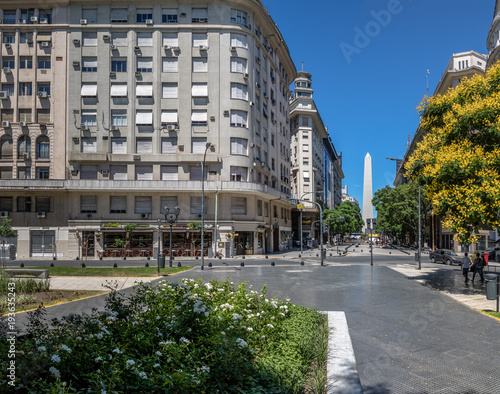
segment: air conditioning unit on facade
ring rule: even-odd
[[[7,97],[9,96],[7,91],[0,91],[0,99],[4,100],[9,98]]]
[[[38,92],[38,97],[41,98],[47,98],[47,96],[48,96],[46,91],[42,91]]]
[[[89,128],[87,124],[83,123],[81,125],[81,130],[89,130]]]
[[[11,44],[10,43],[6,43],[5,46],[6,49],[11,49]]]
[[[108,176],[109,174],[109,170],[105,169],[103,169],[102,171],[101,169],[101,174],[104,176]]]
[[[237,48],[235,46],[231,46],[230,49],[230,50],[234,52],[235,51],[237,51]]]
[[[9,67],[3,67],[3,71],[5,74],[9,74],[12,73],[11,68]]]
[[[81,19],[80,22],[81,25],[86,25],[87,24],[87,20],[85,19]]]
[[[147,19],[146,22],[147,25],[152,25],[153,24],[153,20],[151,19]]]
[[[173,46],[171,49],[174,51],[178,51],[181,49],[177,46]]]
[[[119,129],[120,128],[116,125],[111,125],[110,130],[113,131],[118,131]]]
[[[111,37],[107,34],[106,34],[102,36],[103,40],[109,40],[110,38]]]
[[[23,121],[20,121],[19,124],[20,127],[27,127],[27,122]]]
[[[38,23],[42,24],[46,24],[48,23],[48,19],[46,18],[40,18],[40,22]]]
[[[244,73],[243,76],[246,80],[247,79],[249,78],[249,74],[248,73]]]
[[[9,212],[7,211],[0,211],[0,218],[7,218],[9,216]]]
[[[171,49],[171,46],[166,44],[165,46],[164,44],[164,49],[167,50]]]
[[[26,43],[31,44],[33,43],[33,39],[31,38],[27,38],[26,41]]]
[[[36,23],[38,21],[38,17],[36,16],[32,16],[30,19],[30,21]]]
[[[144,213],[142,215],[141,213],[141,218],[144,219],[148,219],[150,215],[151,214]]]
[[[46,41],[42,42],[41,43],[41,47],[44,48],[49,48],[50,46],[50,42]]]
[[[42,211],[38,211],[37,213],[37,217],[40,218],[45,218],[46,216],[46,212]]]
[[[10,122],[8,121],[2,121],[2,127],[7,128],[11,127],[10,126]]]
[[[208,48],[208,46],[204,45],[199,45],[199,49],[202,50],[207,50]]]
[[[117,46],[113,44],[110,44],[110,49],[112,50],[116,50],[117,48]]]
[[[172,124],[168,124],[170,125],[167,125],[167,130],[173,131],[177,129],[177,125]]]

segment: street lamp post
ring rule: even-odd
[[[211,143],[210,142],[206,142],[205,150],[203,160],[204,161],[200,162],[202,171],[202,187],[201,210],[201,270],[204,270],[204,213],[205,215],[204,208],[204,181],[205,183],[204,170],[207,150],[211,147]]]
[[[172,229],[173,225],[176,221],[180,213],[180,209],[177,205],[173,210],[173,212],[170,212],[170,208],[166,205],[163,209],[163,213],[165,217],[165,222],[169,223],[170,230],[169,257],[169,268],[172,268],[173,259],[172,242]]]
[[[321,266],[323,266],[324,259],[323,256],[323,227],[322,210],[321,205],[318,203],[313,201],[309,201],[292,197],[289,197],[292,201],[297,202],[299,201],[304,202],[315,204],[319,208],[320,214],[320,221],[319,219],[320,225],[320,246]],[[311,224],[314,225],[316,221]]]

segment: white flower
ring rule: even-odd
[[[278,314],[284,317],[287,316],[283,313],[281,312]]]
[[[153,365],[153,368],[157,368],[161,366],[159,365],[161,364],[157,363]]]
[[[236,313],[232,313],[234,314],[232,316],[233,320],[238,320],[242,319],[242,316]]]
[[[49,372],[53,374],[56,378],[60,378],[61,377],[60,373],[58,369],[54,367],[50,367],[49,370]]]
[[[62,344],[61,349],[67,351],[69,353],[73,352],[72,351],[68,346],[64,345],[63,346]]]
[[[206,286],[207,290],[210,290],[214,287],[209,283],[205,283],[205,288]]]
[[[109,321],[114,321],[117,319],[113,316],[108,316],[107,319]]]
[[[224,331],[221,331],[221,335],[226,335]]]
[[[106,327],[103,327],[101,330],[105,333],[109,335],[110,335],[110,333],[107,329]]]
[[[209,312],[205,312],[204,314],[206,318],[207,317],[209,316]]]
[[[145,372],[140,372],[139,375],[140,377],[146,379],[147,376]]]
[[[102,357],[98,356],[100,357],[95,358],[95,362],[98,362],[103,360]]]
[[[249,332],[253,331],[253,328],[252,327],[247,327],[247,331],[251,331]]]
[[[52,361],[55,362],[59,362],[61,361],[60,356],[56,354],[57,355],[53,355],[51,358]]]
[[[156,319],[158,320],[162,317],[159,316],[157,316]]]
[[[247,342],[246,342],[242,339],[237,337],[236,342],[241,348],[244,348],[248,346]]]
[[[135,365],[135,361],[130,359],[126,361],[126,363],[127,367]]]
[[[123,353],[120,349],[116,348],[111,352],[113,352],[119,354]]]
[[[160,351],[156,351],[156,353],[155,354],[159,356],[162,356],[162,353]]]
[[[267,327],[272,328],[273,328],[275,327],[271,324],[267,324]]]
[[[45,351],[46,351],[46,347],[44,346],[40,346],[39,348],[38,346],[38,351],[42,352]]]
[[[103,334],[104,333],[100,332],[95,336],[99,339],[102,339],[103,338]]]
[[[189,344],[190,342],[187,338],[183,337],[182,336],[179,340],[179,342],[183,342],[184,343]]]
[[[206,373],[210,372],[210,367],[206,366],[202,366],[201,369],[202,372],[208,372]]]
[[[107,394],[107,391],[103,389],[101,390],[101,394]]]

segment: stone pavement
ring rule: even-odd
[[[141,282],[150,282],[157,279],[156,277],[88,277],[66,276],[55,276],[50,278],[50,289],[55,290],[106,290],[108,285],[119,290],[132,287],[137,283]]]

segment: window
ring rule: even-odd
[[[151,110],[147,111],[148,110],[138,110],[136,113],[136,125],[140,126],[141,125],[152,125],[153,123],[153,114]]]
[[[138,180],[152,180],[153,178],[153,167],[151,166],[136,166],[135,169],[135,179]]]
[[[50,109],[38,109],[36,110],[37,114],[37,119],[38,123],[49,123],[51,122],[50,113]]]
[[[126,196],[110,196],[110,213],[126,213],[126,205],[127,207],[126,200]]]
[[[163,46],[167,45],[171,47],[178,47],[178,34],[176,33],[163,33],[162,36],[162,40]]]
[[[82,57],[82,72],[97,72],[97,57]]]
[[[9,96],[13,96],[14,94],[14,84],[12,83],[3,83],[2,86],[2,91],[6,91]]]
[[[162,196],[161,199],[160,211],[163,215],[164,213],[164,208],[167,207],[170,209],[170,213],[172,213],[174,209],[178,206],[178,200],[177,196]]]
[[[110,179],[113,180],[127,180],[127,166],[125,165],[111,165],[110,168]]]
[[[26,122],[31,123],[32,121],[32,110],[30,109],[19,109],[19,121],[22,122]]]
[[[202,172],[201,165],[197,164],[195,165],[190,165],[189,171],[190,177],[189,179],[192,181],[201,181],[202,179]],[[204,179],[206,182],[207,178],[207,172],[204,168]]]
[[[190,199],[190,212],[191,214],[195,214],[201,216],[201,196],[191,196]],[[208,204],[207,203],[208,199],[205,195],[204,200],[204,206],[203,213],[206,214],[207,212],[207,208]]]
[[[162,60],[162,72],[178,72],[178,58],[176,57],[164,57]]]
[[[93,180],[97,179],[97,165],[81,165],[80,168],[80,179],[89,180]]]
[[[247,48],[247,36],[243,34],[233,33],[231,33],[231,46],[239,47],[243,48]]]
[[[127,126],[127,110],[112,110],[111,113],[111,125],[116,126]]]
[[[95,111],[82,111],[81,114],[81,120],[82,126],[89,127],[93,126],[97,126],[97,112]]]
[[[206,150],[206,148],[207,138],[201,137],[193,137],[191,141],[192,153],[200,153],[204,154]]]
[[[127,33],[125,32],[113,32],[111,36],[111,44],[114,45],[118,47],[123,47],[127,46]]]
[[[111,97],[127,97],[127,84],[125,83],[111,83],[111,87],[110,92]]]
[[[230,149],[231,155],[247,155],[248,153],[247,151],[248,141],[247,139],[232,137],[231,136],[230,143]]]
[[[257,200],[257,216],[263,216],[263,213],[262,200]]]
[[[127,17],[127,9],[125,8],[115,8],[111,9],[111,15],[110,19],[111,23],[126,23],[128,22]]]
[[[31,179],[31,167],[28,166],[24,167],[18,166],[18,179]]]
[[[137,60],[137,66],[136,71],[139,72],[152,72],[152,66],[153,62],[151,57],[138,57]]]
[[[20,212],[31,212],[31,197],[29,196],[19,196],[21,197],[17,197],[17,211]],[[28,178],[19,178],[22,179],[30,179]]]
[[[20,59],[20,66],[19,64],[20,69],[32,69],[33,67],[32,56],[21,56]]]
[[[97,95],[97,83],[83,83],[82,85],[81,92],[81,96],[84,97],[96,97]]]
[[[32,83],[30,82],[20,82],[19,85],[19,96],[31,96],[32,94]]]
[[[49,159],[50,157],[50,140],[48,136],[43,135],[39,137],[38,138],[36,144],[36,155],[37,159]]]
[[[111,140],[111,153],[114,154],[126,154],[127,152],[127,141],[125,137],[112,137]]]
[[[97,46],[97,32],[83,32],[82,35],[82,46]]]
[[[247,13],[243,11],[235,9],[232,9],[231,12],[231,17],[230,21],[234,23],[238,23],[246,25],[247,23]]]
[[[153,45],[153,40],[152,33],[137,33],[137,46],[144,47],[152,47]]]
[[[192,72],[196,73],[199,72],[207,72],[208,68],[207,57],[193,57],[192,62]]]
[[[178,12],[176,8],[171,8],[173,9],[163,9],[162,12],[162,23],[177,23],[178,21]]]
[[[205,110],[194,110],[192,111],[191,120],[192,126],[207,126],[208,123],[207,118],[207,111]]]
[[[82,19],[84,19],[86,20],[88,24],[97,23],[97,9],[82,9]]]
[[[247,60],[243,58],[232,57],[231,60],[231,72],[240,73],[246,73],[247,67]]]
[[[161,152],[164,154],[173,154],[177,153],[177,138],[175,137],[165,137],[161,138]]]
[[[13,211],[13,198],[11,197],[0,197],[0,211],[4,211],[11,212]]]
[[[304,139],[309,139],[309,133],[307,132],[303,132],[302,137]]]
[[[307,144],[303,144],[302,148],[303,152],[308,152],[309,150],[309,145]]]
[[[247,214],[246,209],[246,198],[244,197],[231,197],[231,214],[236,215],[245,215]]]
[[[192,86],[192,97],[208,97],[208,88],[207,83],[193,83]]]
[[[161,180],[170,180],[177,181],[178,179],[178,166],[161,166]],[[177,202],[175,205],[170,205],[166,204],[170,207],[174,207],[177,206]],[[162,204],[162,206],[165,206],[165,204]]]
[[[31,141],[30,137],[26,135],[23,135],[18,138],[18,158],[21,159],[23,158],[23,154],[26,153],[30,153],[31,151]]]
[[[176,125],[177,127],[178,121],[178,117],[177,110],[163,110],[161,114],[161,120],[162,126],[167,125]]]
[[[230,177],[231,181],[238,182],[246,182],[247,180],[248,168],[246,167],[232,166],[230,168]]]
[[[163,83],[162,86],[162,98],[177,98],[178,96],[178,84],[176,83]]]
[[[40,9],[39,14],[39,21],[41,22],[46,19],[46,23],[51,24],[52,24],[52,11],[50,10],[44,10]]]
[[[8,121],[12,122],[14,117],[13,109],[1,109],[1,120],[4,121]]]
[[[51,198],[49,197],[36,197],[35,200],[35,210],[38,212],[49,212],[51,211],[50,206],[51,208]]]
[[[204,46],[208,46],[208,37],[207,33],[192,33],[192,46],[195,47]]]
[[[38,56],[38,68],[43,69],[49,69],[51,66],[50,56]]]
[[[15,42],[15,33],[10,33],[7,32],[3,33],[3,43],[5,44],[9,43],[10,44],[14,44]]]
[[[271,169],[274,170],[275,170],[275,158],[272,158],[271,161]]]
[[[127,70],[127,59],[125,58],[113,58],[111,61],[111,71],[114,72],[126,72]]]
[[[192,23],[207,23],[208,21],[208,9],[206,8],[193,8],[192,11]]]
[[[44,31],[38,31],[37,38],[37,42],[50,42],[52,37],[51,33],[49,30],[48,32]]]
[[[82,195],[80,199],[80,207],[81,205],[80,212],[83,213],[96,213],[97,211],[97,196],[95,195],[86,196],[88,195]]]
[[[12,179],[13,177],[12,167],[0,167],[0,179]]]
[[[50,82],[39,82],[37,88],[37,92],[44,92],[48,94],[50,97],[51,89]]]
[[[50,179],[50,172],[49,168],[36,167],[36,179]]]
[[[0,159],[12,159],[13,157],[13,143],[12,136],[6,134],[1,137],[0,142]]]
[[[13,56],[3,56],[2,63],[2,64],[4,68],[7,67],[11,69],[14,69],[15,67],[15,61]]]
[[[303,171],[303,178],[304,182],[310,182],[310,172],[308,171]]]
[[[136,19],[137,23],[144,23],[148,20],[152,20],[152,10],[150,9],[137,9],[137,17]]]
[[[141,154],[145,154],[152,153],[153,149],[152,148],[152,138],[137,138],[136,141],[136,153]]]
[[[4,11],[4,15],[3,24],[15,24],[17,23],[16,18],[16,12],[15,10],[13,11]]]
[[[235,110],[231,110],[230,118],[230,125],[233,127],[247,127],[247,112],[243,111]]]
[[[138,83],[136,86],[136,96],[137,98],[146,97],[153,97],[153,87],[152,83]]]
[[[242,84],[238,83],[231,83],[231,99],[238,99],[247,100],[247,85]]]
[[[97,152],[97,141],[95,137],[82,137],[81,140],[81,149],[83,153],[93,153]]]

